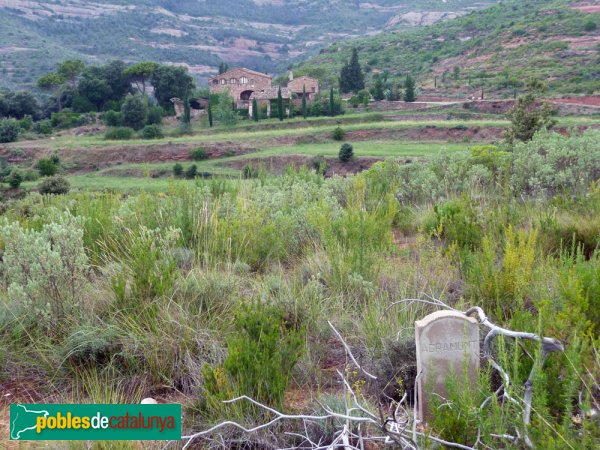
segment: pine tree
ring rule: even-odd
[[[254,121],[258,121],[259,119],[259,113],[258,106],[256,98],[254,98],[252,102],[253,118]]]
[[[211,106],[209,101],[208,108],[208,117],[209,127],[213,127],[213,119]]]
[[[284,117],[284,113],[283,100],[281,91],[281,87],[279,87],[278,92],[277,102],[278,112],[278,116],[280,121],[283,121]]]
[[[307,117],[307,105],[306,94],[306,90],[305,86],[303,86],[302,103],[302,115],[305,120]]]
[[[405,90],[404,97],[404,101],[407,102],[413,102],[416,100],[415,89],[415,82],[413,78],[409,75],[406,78],[404,85]]]
[[[331,116],[335,116],[335,110],[334,95],[334,91],[333,87],[330,88],[329,105],[329,111]]]

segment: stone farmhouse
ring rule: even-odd
[[[318,95],[319,91],[319,84],[317,79],[311,77],[305,76],[294,78],[292,73],[290,71],[290,76],[287,87],[299,98],[301,98],[304,89],[306,90],[307,100],[313,100]]]
[[[211,93],[220,93],[224,91],[229,90],[234,99],[238,103],[238,107],[243,107],[250,100],[250,96],[255,92],[259,92],[272,87],[272,76],[248,69],[242,68],[235,68],[216,76],[209,78],[209,87]]]
[[[249,115],[252,116],[252,101],[256,98],[258,105],[267,103],[267,115],[270,116],[270,101],[277,99],[278,91],[280,86],[276,85],[272,85],[272,76],[245,68],[235,68],[223,73],[209,78],[209,88],[211,93],[220,93],[228,90],[233,97],[238,108],[249,108]],[[290,102],[295,97],[301,100],[304,87],[306,90],[307,96],[307,100],[314,100],[319,91],[319,87],[318,80],[310,77],[304,76],[295,79],[290,71],[289,81],[287,87],[281,87],[282,97]]]

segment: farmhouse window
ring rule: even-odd
[[[236,84],[236,80],[237,81],[235,78],[231,78],[230,80],[230,84]]]
[[[243,76],[240,79],[240,84],[247,84],[248,82],[248,81],[247,77]]]
[[[227,81],[225,79],[221,79],[221,84],[223,85],[227,84]]]

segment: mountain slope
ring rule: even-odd
[[[52,70],[57,62],[66,57],[79,57],[91,62],[117,58],[127,61],[151,60],[188,65],[197,76],[204,77],[212,73],[221,60],[263,71],[284,70],[290,63],[314,54],[335,40],[356,36],[373,35],[391,27],[412,27],[450,18],[492,4],[498,0],[371,0],[363,2],[356,0],[192,0],[188,1],[172,0],[58,0],[48,1],[26,0],[0,0],[0,59],[1,67],[0,86],[31,86],[40,74]]]
[[[391,79],[401,80],[408,73],[418,76],[421,88],[427,93],[466,96],[479,95],[482,88],[490,95],[510,96],[528,78],[534,76],[547,82],[551,93],[588,93],[600,91],[600,0],[575,3],[567,0],[512,0],[453,20],[418,29],[388,32],[376,36],[340,42],[321,51],[319,55],[294,67],[296,74],[311,74],[336,85],[340,68],[349,57],[352,47],[358,48],[363,66],[371,77],[376,73],[388,71]]]

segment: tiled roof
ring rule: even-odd
[[[209,78],[210,81],[214,78],[221,77],[226,77],[231,76],[233,72],[237,72],[239,71],[244,72],[250,75],[254,75],[268,78],[272,78],[270,75],[249,69],[240,67],[238,68],[234,68],[227,71],[221,74],[219,74]]]

